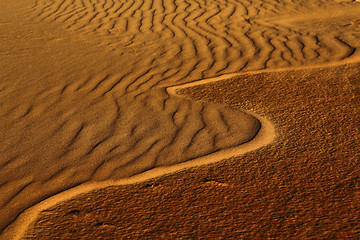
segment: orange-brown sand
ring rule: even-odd
[[[112,187],[88,193],[42,212],[35,224],[28,232],[25,239],[47,239],[51,238],[72,239],[98,238],[103,239],[123,239],[127,238],[146,239],[243,239],[357,239],[360,235],[360,195],[359,134],[360,80],[359,63],[345,66],[296,71],[286,71],[244,75],[225,81],[183,90],[183,94],[205,101],[215,101],[260,112],[272,118],[279,133],[276,143],[262,149],[209,166],[187,170],[179,173],[139,184],[121,187]]]
[[[250,237],[302,236],[337,237],[356,236],[358,229],[358,94],[359,94],[357,63],[359,61],[360,4],[354,1],[265,1],[134,0],[0,0],[0,239],[19,238],[42,210],[49,219],[37,221],[27,234],[35,238],[49,238],[46,234],[64,234],[64,238],[79,238],[94,235],[94,231],[107,237],[124,234],[141,237],[242,236]],[[93,201],[76,199],[73,202],[89,210],[71,210],[73,207],[69,202],[59,207],[52,216],[46,214],[49,208],[78,194],[110,185],[129,184],[192,167],[239,156],[209,167],[201,167],[154,180],[159,187],[148,192],[146,183],[91,192],[87,196]],[[91,208],[107,211],[112,224],[105,223],[105,220],[86,228],[82,224],[102,215],[99,212],[88,213]],[[136,205],[140,206],[131,214],[113,213],[111,205],[130,210]],[[220,201],[216,194],[222,188],[227,201]],[[153,219],[148,208],[157,209]],[[173,225],[162,224],[172,218],[169,223],[181,222]],[[159,197],[170,196],[159,204]],[[92,207],[103,201],[101,209]],[[137,216],[136,225],[129,215]],[[78,217],[78,223],[67,221]],[[211,86],[202,84],[216,80]],[[59,226],[49,220],[59,221]]]

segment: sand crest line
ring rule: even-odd
[[[92,182],[84,183],[76,187],[66,190],[46,199],[39,203],[27,209],[17,217],[18,218],[6,228],[0,236],[0,239],[20,239],[29,227],[37,218],[40,213],[44,210],[52,207],[61,202],[70,200],[80,194],[86,193],[95,190],[112,186],[117,186],[134,184],[146,181],[154,178],[173,173],[193,167],[197,167],[217,162],[235,156],[239,156],[251,151],[256,150],[269,144],[276,138],[274,125],[268,119],[248,110],[238,109],[254,117],[260,122],[261,128],[254,138],[250,141],[233,148],[220,150],[211,154],[190,160],[182,163],[164,167],[158,167],[128,178],[124,178],[116,181],[111,180],[99,182]],[[176,96],[182,98],[193,99],[177,92],[183,89],[196,86],[208,84],[229,79],[236,77],[250,75],[273,72],[287,72],[308,69],[314,69],[322,67],[332,67],[359,62],[359,57],[352,57],[352,58],[341,61],[324,64],[311,66],[304,66],[273,69],[267,69],[237,73],[227,74],[212,78],[203,79],[184,84],[167,87],[165,89],[169,95]]]
[[[170,174],[190,168],[211,164],[234,156],[238,156],[265,146],[271,143],[275,138],[275,129],[273,125],[268,119],[250,111],[238,109],[254,117],[259,121],[261,125],[260,129],[253,139],[236,147],[226,149],[222,149],[210,154],[177,164],[163,167],[157,167],[134,176],[117,180],[111,180],[99,182],[91,182],[85,183],[70,189],[66,190],[48,198],[29,208],[19,215],[17,219],[7,227],[1,235],[0,239],[21,239],[29,227],[37,218],[42,211],[52,207],[64,201],[67,201],[79,195],[95,190],[112,186],[128,185],[143,182],[161,176]],[[197,81],[176,86],[167,87],[166,90],[170,95],[183,98],[187,98],[186,96],[176,93],[180,90],[186,88],[210,83],[228,79],[237,76],[246,75],[246,73],[239,74],[229,74],[214,78],[204,79]]]

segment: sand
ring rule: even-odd
[[[269,116],[276,125],[277,135],[276,142],[240,157],[233,158],[214,164],[191,169],[169,176],[159,178],[139,184],[120,187],[112,187],[88,193],[43,211],[39,218],[26,234],[26,239],[47,239],[51,238],[72,239],[96,238],[103,239],[123,239],[127,238],[144,239],[243,239],[357,239],[360,233],[359,216],[360,211],[359,160],[359,100],[360,83],[359,64],[292,71],[268,72],[247,75],[214,84],[184,90],[183,94],[207,101],[224,102],[235,107],[245,107]],[[250,95],[253,101],[242,101]]]
[[[48,238],[50,233],[61,234],[63,238],[68,238],[66,230],[47,220],[35,220],[41,212],[63,202],[60,208],[71,208],[71,204],[65,201],[87,192],[91,201],[75,198],[85,206],[93,206],[105,199],[108,205],[101,207],[104,211],[124,202],[139,201],[125,192],[140,193],[142,204],[159,205],[149,192],[143,192],[141,182],[163,175],[177,174],[157,180],[170,192],[178,191],[176,179],[194,181],[183,189],[189,198],[196,195],[213,196],[207,191],[196,192],[199,186],[229,186],[234,183],[241,189],[244,182],[235,183],[237,176],[263,174],[271,179],[263,186],[261,178],[252,179],[252,184],[259,189],[248,192],[247,198],[268,203],[258,192],[263,189],[265,194],[275,180],[270,176],[274,171],[283,176],[290,173],[292,180],[286,181],[285,187],[296,186],[319,188],[315,183],[300,180],[300,172],[315,182],[323,182],[322,190],[334,199],[334,206],[340,201],[333,192],[324,187],[359,177],[356,162],[358,158],[358,72],[360,25],[359,19],[360,7],[355,1],[187,1],[183,0],[175,1],[16,1],[2,0],[0,7],[0,32],[2,40],[0,63],[0,217],[1,239],[20,238],[24,233],[35,238]],[[355,217],[358,186],[348,185],[341,197],[347,200],[342,213],[349,217],[354,225],[339,224],[339,229],[346,229],[348,234],[359,226]],[[211,169],[225,169],[223,174],[234,181],[230,184],[211,180],[200,184],[194,180],[206,175],[204,167],[175,173],[188,168],[216,162],[244,154],[244,156],[218,163]],[[251,222],[240,223],[237,211],[215,205],[215,209],[228,211],[228,215],[214,214],[218,226],[229,227],[228,219],[238,219],[234,226],[245,226]],[[185,228],[170,227],[173,237],[206,235],[206,232],[184,230],[194,222],[184,214]],[[283,224],[283,233],[302,234],[304,225],[299,221],[292,232]],[[328,220],[328,226],[320,225],[329,232],[339,211],[330,216],[319,218]],[[93,231],[79,227],[70,238],[78,238]],[[108,237],[114,234],[123,235],[119,228],[102,228]],[[330,212],[329,206],[320,201],[318,208],[311,206],[308,213],[320,208]],[[203,200],[202,214],[208,213],[212,205]],[[126,230],[130,235],[140,233],[144,227],[134,230],[130,225]],[[135,184],[128,187],[122,187],[93,191],[107,186]],[[161,208],[159,212],[163,221],[171,211]],[[152,237],[167,236],[168,231],[154,231]],[[198,218],[200,228],[207,229],[207,220]],[[61,219],[68,220],[59,209],[52,212]],[[283,202],[275,211],[284,213],[287,208]],[[253,229],[245,231],[251,236],[262,233]],[[253,206],[254,211],[263,211],[262,204]],[[233,188],[224,194],[239,196]],[[308,199],[298,197],[294,191],[294,197],[305,204]],[[113,217],[121,226],[122,214]],[[236,231],[224,231],[229,236],[237,236]],[[242,201],[229,204],[246,207]],[[130,196],[125,200],[118,200],[115,196]],[[276,235],[276,228],[269,227],[269,231]],[[331,163],[338,168],[336,176]],[[272,191],[269,201],[276,199]],[[153,221],[156,227],[161,219]],[[232,167],[224,168],[229,161]],[[332,160],[321,166],[331,156]],[[155,198],[161,191],[154,191]],[[283,219],[292,219],[285,214]]]

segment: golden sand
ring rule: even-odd
[[[146,0],[142,1],[44,0],[19,1],[1,0],[0,7],[0,158],[0,239],[20,238],[28,228],[27,236],[37,239],[58,235],[65,239],[95,236],[128,236],[163,238],[233,236],[264,237],[291,236],[339,238],[358,235],[358,194],[359,78],[358,67],[360,39],[360,5],[354,1],[317,0],[313,1],[240,1]],[[165,177],[158,178],[191,167],[228,160],[206,167],[191,169]],[[138,183],[155,177],[159,187],[149,189],[147,183]],[[114,205],[130,211],[130,215],[113,210]],[[135,185],[96,190],[110,185]],[[66,202],[82,193],[88,194]],[[143,220],[131,220],[133,215]],[[104,218],[95,223],[97,217]]]
[[[359,225],[360,201],[359,132],[360,82],[359,63],[337,67],[329,67],[306,70],[271,72],[243,75],[229,80],[183,90],[183,94],[205,101],[225,102],[230,105],[259,111],[271,118],[276,125],[278,134],[276,143],[247,154],[205,167],[192,169],[143,183],[121,187],[111,187],[85,194],[43,212],[26,236],[30,239],[45,239],[59,237],[63,239],[98,238],[178,239],[183,238],[238,238],[261,239],[265,238],[286,239],[344,239],[357,238],[360,233]],[[243,101],[251,96],[251,101]]]

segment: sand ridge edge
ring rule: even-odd
[[[238,156],[265,146],[273,142],[276,136],[274,127],[270,120],[253,112],[242,109],[238,109],[256,118],[260,123],[260,129],[253,139],[238,146],[226,149],[222,149],[213,153],[184,162],[168,166],[157,167],[136,175],[118,180],[110,180],[98,182],[88,182],[61,192],[44,200],[37,204],[27,209],[18,216],[17,219],[4,229],[3,233],[0,235],[0,239],[21,239],[29,227],[37,218],[42,211],[58,204],[61,202],[69,200],[81,194],[95,190],[112,186],[117,186],[134,184],[146,181],[161,176],[170,174],[190,168],[214,163],[234,156]],[[168,87],[166,90],[170,95],[186,98],[187,97],[177,93],[178,90],[193,86],[201,85],[205,83],[209,83],[227,79],[232,77],[247,74],[245,73],[238,74],[228,74],[218,77],[201,80],[181,85]]]
[[[134,184],[146,181],[154,178],[184,170],[188,168],[201,166],[217,162],[235,156],[239,156],[251,151],[256,150],[273,142],[276,136],[274,127],[270,120],[253,112],[242,109],[238,109],[256,118],[261,123],[261,128],[255,137],[250,141],[233,148],[220,150],[214,153],[197,158],[181,163],[164,167],[158,167],[133,176],[115,181],[111,180],[98,182],[88,182],[64,191],[52,196],[29,208],[19,215],[19,217],[7,227],[4,230],[0,236],[0,239],[20,239],[29,227],[36,219],[40,212],[53,206],[61,202],[69,200],[81,194],[95,190],[112,186],[117,186]],[[203,79],[184,84],[166,87],[166,92],[170,95],[182,98],[190,98],[184,95],[179,94],[178,90],[225,80],[240,76],[264,73],[278,72],[311,69],[315,69],[323,67],[334,67],[359,62],[359,57],[355,56],[345,60],[319,65],[272,69],[266,69],[254,71],[249,71],[238,73],[227,74],[212,78]]]

